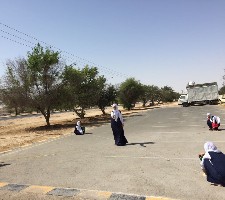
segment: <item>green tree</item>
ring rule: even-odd
[[[71,66],[67,66],[64,71],[63,76],[63,84],[66,92],[66,96],[68,97],[66,101],[70,108],[74,109],[75,113],[81,118],[84,118],[85,114],[85,110],[91,107],[96,106],[100,98],[101,93],[105,85],[106,80],[103,76],[99,76],[98,73],[99,73],[97,68],[95,67],[90,68],[87,64],[83,69],[76,69]]]
[[[117,92],[116,88],[112,85],[106,85],[106,87],[101,91],[99,100],[98,101],[98,106],[100,110],[101,108],[101,110],[104,115],[106,114],[105,111],[105,107],[108,106],[112,105],[112,103],[116,101],[117,96]]]
[[[140,82],[135,80],[134,78],[128,78],[127,80],[120,85],[119,92],[119,99],[120,101],[123,105],[123,107],[129,109],[127,110],[131,110],[134,106],[135,108],[135,104],[140,97],[142,93],[142,87]]]
[[[141,102],[142,100],[143,105],[141,106],[145,107],[146,105],[146,104],[150,98],[150,86],[146,85],[141,85],[140,98]]]
[[[41,112],[45,119],[47,126],[50,126],[50,112],[55,106],[59,96],[59,92],[61,81],[60,76],[62,71],[63,63],[60,62],[60,53],[54,51],[49,48],[44,49],[39,43],[34,47],[32,52],[28,52],[28,68],[30,72],[29,77],[30,75],[29,90],[29,103],[31,107],[35,108]]]
[[[27,75],[28,74],[27,63],[25,59],[21,58],[18,58],[13,61],[14,60],[8,60],[6,63],[7,69],[6,67],[6,72],[3,78],[3,81],[1,85],[1,99],[4,104],[9,108],[7,109],[13,109],[15,110],[15,114],[17,115],[27,107],[27,94],[29,90],[29,79]]]
[[[150,106],[151,105],[154,106],[155,102],[156,101],[160,102],[161,98],[161,93],[159,87],[154,85],[150,85],[148,88],[149,92],[149,98],[151,102]]]
[[[219,94],[221,95],[225,94],[225,86],[221,87],[219,90]]]
[[[165,86],[161,88],[162,101],[165,102],[173,102],[176,98],[177,100],[177,92],[176,94],[172,88],[168,86]]]

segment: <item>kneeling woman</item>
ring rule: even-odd
[[[117,104],[113,104],[112,107],[113,107],[113,111],[111,113],[111,127],[113,132],[115,143],[115,145],[119,146],[123,146],[127,144],[125,143],[129,143],[128,142],[125,136],[124,135],[124,131],[123,127],[124,125],[123,118],[121,113],[118,109],[118,108]]]
[[[220,185],[225,186],[225,155],[220,151],[217,148],[212,142],[206,142],[204,145],[205,152],[203,157],[201,163],[200,162],[203,171],[204,171],[207,176],[207,181],[212,183]]]

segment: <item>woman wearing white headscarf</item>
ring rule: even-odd
[[[77,123],[75,127],[74,133],[77,135],[83,135],[85,131],[84,129],[85,128],[81,126],[81,122],[79,121],[77,121]]]
[[[205,154],[204,155],[202,158],[201,163],[200,162],[203,171],[206,173],[207,177],[207,181],[212,183],[214,184],[218,184],[224,186],[225,186],[225,155],[220,151],[217,148],[212,142],[206,142],[204,145]]]
[[[118,108],[117,104],[113,104],[112,107],[113,107],[113,111],[111,113],[111,127],[113,132],[115,143],[115,145],[119,146],[123,146],[127,144],[125,143],[129,143],[128,142],[125,136],[124,135],[124,128],[123,130],[124,123],[123,118],[121,113],[118,109]]]

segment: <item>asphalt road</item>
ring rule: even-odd
[[[87,129],[87,134],[82,136],[72,135],[48,142],[43,143],[9,153],[5,154],[0,154],[0,182],[4,182],[21,184],[42,185],[92,190],[96,190],[153,196],[160,196],[178,199],[190,200],[225,199],[225,188],[211,185],[206,180],[201,171],[198,157],[198,153],[204,152],[203,145],[205,141],[213,141],[221,151],[225,152],[225,117],[225,110],[222,106],[209,105],[204,106],[182,107],[173,107],[153,109],[125,119],[125,134],[129,142],[128,146],[122,147],[115,146],[113,140],[112,132],[109,123],[99,127]],[[212,113],[221,117],[221,131],[213,132],[208,130],[206,123],[206,113]]]

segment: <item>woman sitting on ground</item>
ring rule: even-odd
[[[202,154],[202,158],[200,164],[203,171],[206,175],[207,177],[207,181],[217,185],[225,186],[225,155],[220,151],[217,148],[212,142],[206,142],[204,145],[205,152],[206,153]]]
[[[83,135],[85,132],[85,127],[81,126],[81,122],[79,121],[78,121],[75,127],[74,133],[77,135]]]

